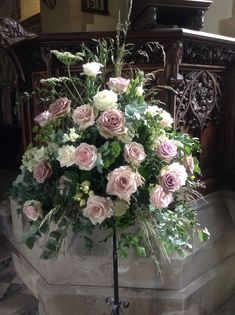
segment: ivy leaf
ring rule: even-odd
[[[205,241],[209,239],[210,235],[209,230],[208,232],[207,228],[202,229],[204,230],[200,229],[198,229],[198,236],[201,242]]]
[[[37,242],[38,237],[34,236],[28,238],[24,241],[28,248],[31,249],[34,247],[36,240]]]

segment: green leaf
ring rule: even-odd
[[[110,143],[110,152],[113,156],[114,157],[116,158],[120,155],[121,151],[121,147],[118,141],[114,141]]]
[[[138,246],[137,245],[136,250],[137,254],[140,256],[146,257],[147,256],[146,249],[144,247]]]
[[[198,236],[201,242],[205,241],[209,239],[210,235],[209,230],[208,232],[207,228],[202,229],[204,230],[200,229],[198,229]]]
[[[40,257],[40,259],[44,259],[47,260],[52,259],[57,257],[59,255],[55,252],[53,252],[47,249],[43,251]]]
[[[35,243],[36,242],[38,238],[35,236],[34,236],[27,238],[25,241],[25,243],[29,249],[32,249],[34,247]]]
[[[128,249],[125,247],[119,247],[117,250],[118,256],[125,258],[128,256]]]
[[[93,246],[93,240],[88,237],[85,235],[83,236],[84,238],[86,248],[90,250]]]

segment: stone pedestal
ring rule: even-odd
[[[210,314],[230,296],[235,286],[235,275],[233,271],[235,262],[235,230],[233,218],[233,211],[235,203],[235,197],[233,193],[221,191],[208,196],[203,200],[199,200],[196,205],[200,221],[203,226],[207,226],[211,234],[211,240],[201,244],[195,236],[193,247],[193,251],[188,253],[187,257],[182,258],[175,254],[171,258],[171,263],[163,261],[161,267],[162,273],[161,278],[153,262],[148,259],[136,257],[131,253],[127,259],[120,259],[119,271],[120,285],[120,298],[129,300],[131,306],[125,311],[125,315],[195,315]],[[46,261],[38,259],[41,251],[39,243],[33,250],[27,249],[25,245],[19,243],[23,230],[23,219],[17,216],[13,206],[12,208],[14,234],[17,245],[18,252],[13,255],[15,269],[21,278],[39,300],[41,315],[88,315],[92,314],[103,315],[111,313],[105,303],[105,297],[113,296],[112,281],[112,267],[111,244],[97,245],[90,254],[86,253],[80,244],[80,238],[75,236],[72,240],[68,240],[65,245],[64,252],[56,260]]]

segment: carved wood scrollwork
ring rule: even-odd
[[[182,81],[178,87],[178,94],[176,103],[175,120],[176,128],[181,129],[195,130],[196,129],[202,130],[203,128],[207,127],[209,123],[218,124],[220,123],[221,114],[222,92],[221,94],[222,76],[209,71],[203,70],[201,71],[192,71],[184,74]]]
[[[214,65],[223,65],[230,64],[235,61],[235,50],[230,48],[220,47],[215,47],[208,45],[197,44],[190,42],[184,44],[183,59],[183,63],[199,64]]]

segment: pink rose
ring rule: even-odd
[[[173,201],[173,197],[172,193],[166,193],[162,187],[158,185],[156,185],[152,191],[150,193],[150,202],[153,207],[158,209],[167,208],[169,204]]]
[[[82,143],[76,148],[75,153],[74,163],[82,170],[90,170],[93,168],[94,168],[97,158],[97,150],[95,146],[94,145],[90,145],[86,143]]]
[[[131,194],[135,193],[137,190],[137,188],[143,184],[140,174],[133,172],[129,167],[125,166],[122,166],[109,173],[107,177],[108,181],[108,183],[106,189],[106,191],[108,194],[117,196],[121,199],[126,201],[129,202]]]
[[[174,192],[181,188],[180,187],[185,185],[187,177],[188,176],[186,170],[184,166],[179,164],[180,163],[173,163],[167,167],[162,169],[160,173],[160,183],[164,190],[170,192]]]
[[[125,119],[124,114],[123,112],[116,109],[109,109],[111,110],[104,111],[97,120],[97,126],[101,135],[105,138],[111,138],[117,136],[123,135],[125,132]]]
[[[73,113],[72,117],[75,124],[79,124],[79,128],[80,130],[84,130],[93,125],[95,120],[96,116],[94,109],[94,107],[88,104],[86,104],[76,108]]]
[[[47,123],[50,122],[52,116],[50,112],[46,110],[35,117],[34,120],[36,122],[42,127]]]
[[[194,161],[192,156],[185,156],[183,160],[183,164],[186,169],[189,173],[193,174],[194,170]]]
[[[49,111],[51,115],[51,117],[55,118],[64,116],[66,114],[70,112],[71,102],[67,97],[63,97],[58,99],[53,103],[49,106]]]
[[[118,78],[109,78],[109,82],[108,80],[107,84],[111,90],[118,94],[122,94],[126,92],[130,81],[131,80],[120,77],[116,77]]]
[[[88,199],[86,208],[83,209],[83,216],[89,218],[92,223],[92,224],[97,225],[95,224],[100,224],[107,218],[111,218],[113,215],[113,205],[112,201],[108,198],[106,198],[94,195],[91,195]]]
[[[177,147],[174,143],[174,142],[170,140],[167,140],[163,142],[157,147],[156,152],[157,156],[161,159],[167,162],[167,163],[171,162],[173,158],[177,156]]]
[[[41,203],[39,201],[31,200],[30,201],[26,201],[23,206],[23,212],[26,216],[29,219],[33,221],[39,220],[37,219],[42,216],[42,212]]]
[[[50,163],[44,160],[42,160],[34,167],[33,174],[34,179],[39,183],[43,183],[45,180],[47,178],[51,176],[52,171]]]
[[[125,144],[124,149],[124,159],[129,163],[134,163],[139,164],[145,160],[146,156],[143,145],[140,144],[135,142],[131,142],[130,144]]]

